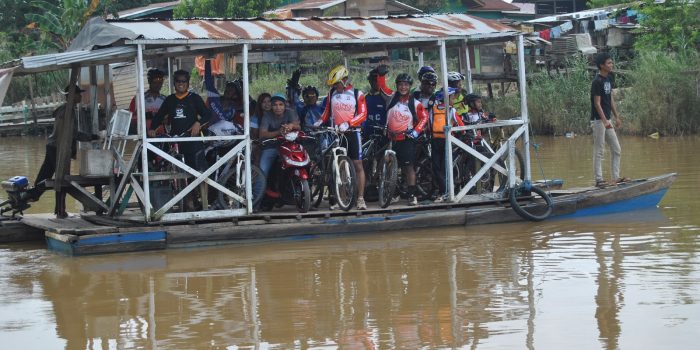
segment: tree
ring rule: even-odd
[[[656,4],[653,0],[645,0],[645,4],[640,11],[644,16],[640,23],[643,28],[642,33],[635,43],[635,48],[639,51],[649,51],[653,50],[683,53],[696,53],[700,48],[700,2],[692,0],[667,0],[663,3]]]
[[[42,0],[35,0],[31,4],[35,12],[26,14],[26,19],[37,24],[39,29],[43,34],[51,39],[57,49],[63,50],[67,49],[71,41],[78,33],[84,24],[97,9],[100,0],[63,0],[57,4]]]
[[[441,12],[449,8],[451,1],[447,0],[406,0],[402,2],[408,5],[419,9],[427,13],[432,13]]]
[[[183,0],[179,5],[175,7],[173,14],[175,18],[191,18],[195,17],[210,18],[237,18],[256,17],[261,16],[263,12],[276,8],[281,2],[281,0],[254,0],[250,1],[242,0]]]
[[[588,0],[587,2],[588,8],[599,8],[613,5],[638,2],[637,1],[629,0]]]

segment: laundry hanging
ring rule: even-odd
[[[559,27],[555,27],[551,28],[551,39],[561,38],[561,28]]]
[[[566,22],[560,25],[561,31],[563,33],[567,32],[573,29],[573,25],[571,21],[566,21]]]
[[[539,37],[545,40],[550,41],[550,29],[547,29],[539,31]]]

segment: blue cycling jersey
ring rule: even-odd
[[[373,93],[368,93],[365,98],[367,109],[367,118],[363,124],[363,137],[366,138],[378,131],[373,126],[378,126],[382,127],[386,126],[387,111],[386,110],[386,102],[381,93],[371,94]]]

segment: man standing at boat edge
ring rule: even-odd
[[[620,176],[620,170],[621,148],[614,128],[620,128],[622,122],[616,107],[612,92],[614,85],[614,80],[612,75],[613,67],[613,62],[611,56],[606,51],[597,55],[595,59],[595,64],[599,71],[593,80],[591,86],[591,124],[593,135],[593,158],[594,178],[596,186],[600,188],[607,186],[609,184],[603,179],[602,162],[605,144],[609,145],[611,155],[611,165],[612,179],[616,184],[628,181],[630,180]],[[614,127],[612,121],[612,115],[615,119]]]

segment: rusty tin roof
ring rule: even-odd
[[[512,28],[491,20],[473,17],[465,14],[443,14],[439,15],[420,15],[390,16],[363,18],[299,18],[279,20],[271,19],[248,19],[244,20],[214,19],[159,20],[137,21],[109,21],[112,25],[132,31],[139,37],[126,43],[156,44],[242,43],[270,45],[281,44],[332,44],[412,42],[457,39],[461,38],[472,39],[492,38],[516,35],[518,32]]]

